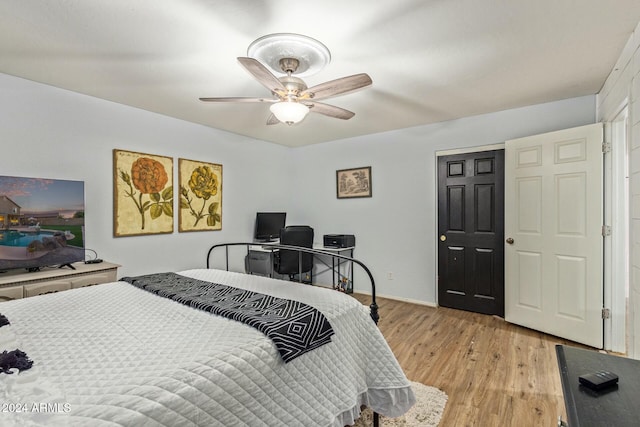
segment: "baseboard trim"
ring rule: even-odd
[[[376,294],[376,297],[378,297],[398,301],[409,303],[417,305],[428,306],[428,307],[437,308],[438,306],[437,304],[430,302],[423,301],[406,298],[403,298],[395,296]],[[371,296],[371,292],[367,292],[359,291],[355,293]]]

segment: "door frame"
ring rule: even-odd
[[[604,121],[604,134],[605,142],[611,145],[611,151],[605,154],[604,158],[605,224],[611,227],[611,235],[605,236],[604,249],[604,306],[610,309],[612,315],[604,320],[604,349],[626,354],[628,350],[626,322],[628,314],[627,309],[628,285],[630,280],[629,259],[630,200],[629,191],[629,145],[630,127],[628,98],[625,98],[611,116]]]

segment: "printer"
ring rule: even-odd
[[[323,236],[323,246],[328,247],[340,248],[353,247],[355,246],[355,236],[350,234],[327,234]]]

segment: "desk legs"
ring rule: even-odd
[[[353,261],[345,261],[338,259],[336,266],[336,259],[332,257],[332,279],[333,289],[335,289],[347,293],[353,293]],[[349,263],[348,267],[349,271],[346,275],[342,275],[340,271],[341,264]],[[349,256],[353,259],[353,249],[349,249]]]

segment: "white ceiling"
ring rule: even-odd
[[[228,131],[289,146],[298,146],[426,124],[567,98],[598,93],[640,18],[640,0],[359,0],[288,1],[234,0],[1,0],[0,5],[0,72]],[[323,101],[356,112],[355,118],[345,121],[310,113],[299,125],[266,125],[269,104],[217,104],[199,102],[198,97],[243,96],[268,97],[270,93],[239,65],[235,57],[244,56],[250,43],[263,35],[283,32],[300,33],[318,39],[331,50],[332,62],[320,73],[304,78],[308,86],[364,71],[372,77],[373,87]]]

